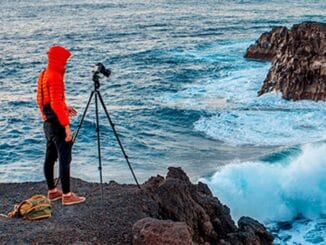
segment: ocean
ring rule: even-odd
[[[283,100],[280,94],[271,93],[257,98],[257,94],[271,64],[243,59],[244,52],[262,33],[280,25],[289,27],[304,21],[315,21],[326,22],[326,2],[322,0],[307,1],[219,0],[197,1],[193,0],[123,1],[86,0],[1,1],[0,58],[0,182],[43,181],[42,167],[45,147],[42,123],[35,99],[37,74],[45,68],[47,60],[46,53],[48,47],[55,44],[64,45],[74,54],[67,65],[65,80],[67,103],[76,108],[80,114],[71,120],[73,130],[77,129],[93,87],[92,71],[96,63],[101,62],[113,71],[109,79],[101,78],[100,92],[134,170],[139,182],[144,182],[152,175],[165,175],[169,166],[180,166],[185,170],[193,182],[202,181],[208,184],[216,196],[231,209],[231,215],[235,220],[244,215],[250,216],[265,224],[276,237],[275,244],[326,244],[326,102],[302,101],[295,102]],[[95,107],[92,101],[73,149],[72,176],[91,181],[99,181],[97,142],[95,127]],[[106,183],[112,180],[122,183],[134,183],[131,173],[102,108],[99,108],[103,178]]]

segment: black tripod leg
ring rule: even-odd
[[[102,205],[103,203],[103,186],[102,169],[101,155],[100,140],[100,127],[99,123],[98,108],[98,102],[97,98],[99,94],[99,92],[96,92],[95,95],[95,100],[96,118],[96,128],[97,136],[98,148],[99,166],[98,168],[100,172],[100,177],[101,191]]]
[[[110,117],[108,112],[101,95],[99,91],[98,93],[97,93],[103,108],[105,112],[111,126],[118,143],[123,154],[126,160],[131,172],[136,183],[139,189],[141,189],[134,172],[128,158],[129,158],[125,151],[123,146],[117,133],[115,129],[115,126]]]
[[[72,144],[74,144],[75,141],[79,133],[80,129],[82,125],[87,112],[89,106],[92,98],[94,94],[94,91],[92,91],[88,101],[85,109],[83,113],[82,117],[78,126],[75,134],[73,138]]]

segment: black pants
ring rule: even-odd
[[[44,173],[47,183],[49,189],[55,188],[54,177],[54,166],[55,162],[59,157],[59,173],[61,181],[63,193],[70,193],[70,170],[71,154],[72,142],[65,142],[65,130],[63,126],[56,120],[53,121],[48,121],[44,122],[44,131],[46,139],[46,153],[44,165]]]

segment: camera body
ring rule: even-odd
[[[109,77],[111,74],[111,70],[106,68],[105,67],[102,63],[97,63],[94,68],[93,71],[93,80],[95,84],[95,87],[98,88],[100,87],[99,78],[100,80],[101,76]]]
[[[97,63],[95,67],[94,68],[93,73],[96,74],[102,74],[106,77],[109,77],[111,73],[111,70],[110,69],[106,69],[105,66],[101,63]]]

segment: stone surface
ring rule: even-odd
[[[134,224],[132,229],[133,235],[133,240],[132,245],[150,245],[155,244],[178,245],[192,245],[192,237],[191,230],[186,223],[182,222],[175,222],[168,220],[160,220],[152,218],[145,218],[138,221]]]
[[[289,36],[289,30],[285,27],[276,27],[271,30],[273,31],[263,33],[257,41],[248,48],[244,56],[245,58],[249,58],[261,60],[266,60],[271,61],[276,55],[278,51],[283,45],[288,38]]]
[[[299,100],[305,99],[326,101],[326,23],[305,22],[294,26],[289,30],[284,27],[280,27],[274,28],[271,32],[262,34],[255,44],[250,46],[244,57],[265,60],[272,60],[272,66],[269,71],[261,89],[258,93],[259,96],[271,91],[276,91],[281,92],[284,99]]]
[[[238,226],[240,231],[247,235],[245,235],[245,238],[244,243],[249,244],[269,244],[273,241],[273,237],[270,233],[266,231],[265,227],[257,221],[249,217],[241,217],[238,222]]]

